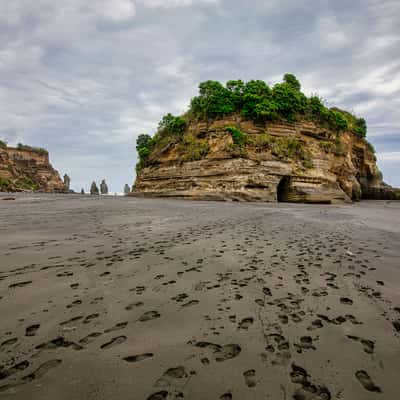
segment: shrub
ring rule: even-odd
[[[326,114],[329,123],[332,128],[338,132],[346,130],[348,127],[348,122],[347,120],[341,112],[334,110],[329,110]]]
[[[281,84],[276,84],[273,89],[272,94],[272,99],[275,104],[276,109],[279,114],[285,119],[292,121],[295,119],[295,115],[304,113],[306,109],[307,103],[307,99],[305,95],[292,87],[289,83],[283,83]]]
[[[139,158],[138,162],[136,166],[136,171],[138,172],[147,165],[147,162],[153,148],[154,142],[150,135],[144,134],[140,134],[137,139],[136,144],[136,149],[138,153]]]
[[[6,178],[0,177],[0,190],[6,190],[10,187],[11,183],[11,181],[10,180]]]
[[[301,85],[297,78],[292,74],[286,73],[283,78],[284,82],[290,86],[294,89],[298,91],[302,90],[301,89]]]
[[[233,143],[228,143],[225,148],[226,151],[234,158],[247,158],[248,156],[248,154],[245,148],[245,147],[240,146],[236,145]]]
[[[195,161],[203,159],[207,155],[209,151],[209,146],[207,140],[197,139],[193,135],[189,135],[184,137],[182,143],[180,147],[180,151],[182,155],[182,161]]]
[[[158,128],[158,132],[161,136],[172,135],[181,135],[185,132],[187,123],[182,117],[178,116],[176,117],[169,113],[163,117],[159,124]]]
[[[302,159],[302,164],[305,168],[310,169],[314,167],[314,164],[312,160],[310,159],[304,159],[303,161]]]
[[[49,152],[45,149],[40,147],[35,147],[27,145],[21,144],[23,143],[18,143],[16,148],[19,150],[23,151],[27,151],[34,152],[41,155],[47,155],[48,153]]]
[[[361,137],[366,137],[367,131],[367,125],[365,119],[361,118],[357,118],[355,124],[354,130],[357,135]]]
[[[199,84],[199,95],[191,100],[191,110],[197,118],[216,118],[216,117],[227,115],[235,111],[235,107],[231,91],[230,91],[219,82],[215,81],[207,81]]]
[[[231,133],[233,141],[234,144],[239,146],[241,147],[245,146],[245,145],[247,141],[247,135],[237,128],[232,126],[229,126],[225,128],[226,130],[227,131]]]
[[[248,139],[249,144],[250,144],[259,150],[264,150],[270,148],[273,141],[273,138],[268,134],[263,134],[261,135],[255,135],[255,137],[250,139]]]
[[[308,100],[308,109],[311,115],[315,117],[320,117],[323,113],[325,107],[323,104],[322,100],[317,96],[311,96]]]
[[[7,143],[4,141],[0,140],[0,148],[6,148],[7,147]]]

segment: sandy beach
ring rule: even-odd
[[[398,399],[400,390],[400,202],[366,202],[341,206],[252,203],[229,203],[68,195],[1,194],[0,202],[0,398],[40,400],[126,399],[161,400],[165,399],[306,400],[350,399],[355,400]]]

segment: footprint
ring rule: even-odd
[[[30,363],[26,360],[16,364],[8,369],[0,369],[0,380],[7,378],[12,375],[20,371],[24,370],[29,367]]]
[[[217,353],[216,360],[216,361],[220,362],[225,361],[229,359],[236,358],[234,357],[238,356],[241,351],[241,347],[239,345],[235,344],[230,344],[222,346],[221,350]]]
[[[139,321],[144,322],[158,318],[161,316],[157,311],[149,311],[145,313],[139,318]]]
[[[127,326],[128,322],[119,322],[121,323],[117,323],[115,326],[104,331],[106,333],[123,329]]]
[[[368,391],[381,393],[382,391],[379,387],[375,385],[366,371],[362,370],[355,372],[355,375],[358,380],[364,388]]]
[[[1,343],[0,346],[0,350],[1,350],[6,347],[10,346],[16,343],[19,340],[16,338],[12,338],[7,340],[6,340]]]
[[[52,360],[47,361],[39,366],[35,371],[28,375],[22,378],[25,381],[31,381],[42,377],[50,370],[56,367],[63,362],[59,359],[54,359]]]
[[[99,314],[97,313],[93,313],[95,314],[91,314],[87,316],[86,316],[83,322],[84,323],[86,324],[91,322],[93,320],[99,317]]]
[[[182,305],[182,307],[186,307],[193,306],[199,304],[199,301],[197,300],[192,300]]]
[[[250,317],[248,318],[244,318],[239,324],[238,329],[242,329],[246,330],[253,324],[254,320],[254,319]]]
[[[10,283],[9,288],[18,288],[23,287],[32,283],[34,281],[23,281],[25,282],[20,282],[11,284]]]
[[[233,398],[232,394],[230,392],[226,392],[228,393],[223,393],[225,394],[221,395],[219,399],[222,400],[232,400]]]
[[[188,376],[187,371],[186,373],[185,367],[181,366],[177,366],[179,367],[170,368],[166,371],[163,374],[157,381],[155,386],[170,386],[175,380],[180,379],[187,378]]]
[[[91,333],[85,337],[79,340],[79,344],[80,343],[85,345],[88,344],[92,342],[97,338],[103,334],[100,332],[94,332],[92,333]]]
[[[168,395],[168,392],[166,391],[161,391],[153,394],[148,397],[147,400],[163,400],[167,399]]]
[[[35,336],[38,329],[39,329],[40,325],[41,324],[34,324],[26,328],[25,335],[26,336]]]
[[[347,335],[348,338],[352,340],[360,342],[362,344],[363,348],[364,351],[369,354],[373,354],[374,350],[375,344],[373,341],[365,339],[355,336],[351,335]]]
[[[253,387],[256,386],[256,371],[252,369],[252,370],[245,371],[243,374],[245,380],[245,384],[249,387]]]
[[[53,350],[62,347],[66,348],[70,347],[74,349],[75,350],[82,350],[82,346],[79,345],[73,342],[67,340],[63,337],[61,336],[48,342],[45,342],[35,347],[36,349],[43,350]]]
[[[130,363],[137,362],[150,358],[151,358],[154,356],[153,353],[143,353],[145,354],[133,355],[135,356],[130,356],[123,358],[126,361]]]
[[[119,337],[115,337],[108,342],[107,342],[100,346],[101,349],[108,349],[120,344],[121,344],[126,341],[127,337],[125,336],[117,336]]]
[[[145,304],[142,302],[138,302],[130,304],[124,308],[127,310],[131,310],[135,307],[143,306]]]
[[[341,303],[347,305],[353,305],[353,300],[350,299],[345,297],[341,297],[340,300]]]

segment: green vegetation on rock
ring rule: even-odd
[[[27,145],[21,144],[23,143],[18,143],[16,148],[19,150],[33,152],[42,155],[48,155],[48,151],[46,149],[39,147],[35,147]]]
[[[0,177],[0,191],[3,190],[8,190],[11,185],[11,181],[10,180],[6,178]]]
[[[7,147],[7,143],[4,141],[0,140],[0,148],[6,148]]]
[[[200,160],[208,154],[209,150],[209,146],[207,140],[202,139],[198,139],[191,135],[189,135],[184,137],[180,146],[179,151],[182,155],[182,161],[195,161]]]
[[[321,141],[321,147],[324,151],[340,155],[344,155],[344,148],[340,138],[341,132],[348,131],[360,137],[365,137],[367,129],[365,120],[338,108],[328,108],[318,96],[306,97],[301,90],[301,84],[293,74],[285,74],[282,82],[271,87],[265,82],[261,80],[251,80],[247,82],[240,80],[230,80],[224,85],[219,82],[210,80],[199,84],[199,94],[191,100],[189,109],[183,116],[165,115],[160,121],[156,134],[152,137],[146,134],[138,135],[136,147],[139,158],[136,168],[137,172],[144,168],[157,162],[158,157],[176,143],[179,157],[184,161],[194,161],[205,157],[209,151],[209,145],[205,139],[196,137],[196,133],[192,132],[188,129],[190,123],[203,122],[207,124],[211,121],[229,116],[235,115],[258,124],[264,124],[270,122],[282,122],[311,121],[336,133],[336,142]],[[297,158],[305,168],[312,168],[312,164],[308,150],[304,149],[304,145],[294,138],[276,138],[266,134],[256,135],[248,135],[235,126],[229,126],[224,129],[231,134],[233,143],[226,145],[226,150],[234,157],[248,157],[247,147],[251,146],[258,151],[269,149],[273,155],[281,159]]]
[[[199,95],[192,99],[189,113],[199,119],[213,119],[223,117],[238,111],[246,118],[256,122],[279,121],[279,120],[292,122],[301,119],[310,119],[338,132],[349,130],[361,137],[366,137],[366,125],[365,120],[337,108],[327,108],[318,96],[307,98],[301,91],[301,84],[293,74],[286,74],[282,83],[277,83],[271,88],[262,80],[252,80],[246,83],[240,80],[232,80],[227,82],[225,86],[218,81],[207,81],[199,84]]]

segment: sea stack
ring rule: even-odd
[[[327,108],[317,96],[308,98],[302,93],[300,84],[293,75],[286,74],[283,82],[270,88],[264,81],[229,81],[225,86],[217,82],[210,81],[200,84],[200,95],[192,99],[189,111],[183,116],[166,115],[160,122],[156,136],[140,135],[137,141],[139,160],[137,167],[137,176],[132,195],[220,200],[322,203],[340,203],[366,199],[395,199],[399,192],[383,182],[382,175],[377,166],[374,148],[365,138],[367,129],[365,120],[337,108]]]
[[[103,179],[100,185],[100,190],[101,194],[108,194],[108,187],[106,183],[105,179]]]
[[[99,195],[99,190],[95,181],[93,181],[90,188],[90,194],[93,195]]]

